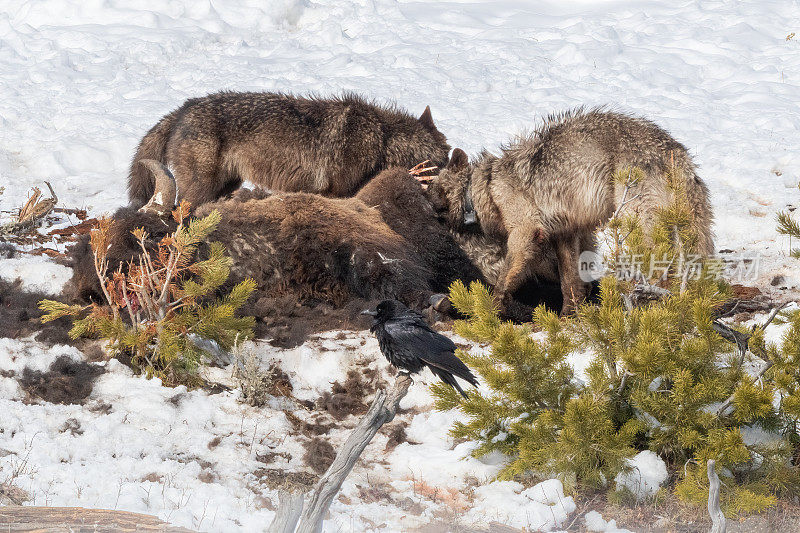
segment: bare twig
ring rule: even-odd
[[[735,397],[735,393],[732,393],[726,400],[716,411],[716,415],[719,416],[723,415],[725,412],[731,405]],[[753,378],[753,383],[757,383],[768,370],[775,364],[771,361],[767,361],[761,369]]]
[[[754,325],[752,331],[754,332],[758,329],[765,330],[768,325],[774,320],[781,310],[787,306],[789,302],[785,302],[780,304],[775,308],[773,310],[770,314],[767,319],[763,324],[759,325]]]
[[[728,327],[715,320],[712,325],[717,332],[725,339],[736,343],[738,349],[740,354],[740,364],[743,362],[745,355],[749,348],[748,341],[752,335],[740,332]],[[777,315],[788,303],[782,303],[772,311],[765,322],[759,325],[754,325],[751,331],[754,333],[758,330],[764,331]],[[753,378],[753,383],[757,383],[768,370],[774,365],[774,361],[766,361],[764,366],[761,369]],[[716,413],[718,417],[723,414],[733,402],[734,396],[732,393],[719,408]]]
[[[653,301],[659,300],[668,297],[672,294],[669,290],[644,282],[642,282],[635,285],[629,294],[625,295],[623,299],[624,304],[629,311]]]
[[[625,182],[625,186],[620,204],[619,205],[610,219],[611,220],[616,219],[623,207],[627,204],[637,199],[642,195],[638,194],[627,200],[627,196],[630,191],[638,182],[639,178],[632,178],[633,169],[631,168],[628,173],[628,175]]]
[[[748,344],[749,340],[752,335],[735,330],[715,319],[712,323],[712,328],[724,339],[736,345],[739,354],[742,361],[748,349]]]

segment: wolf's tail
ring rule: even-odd
[[[713,239],[713,234],[711,228],[713,220],[713,214],[709,199],[709,193],[708,188],[703,180],[693,171],[691,176],[686,176],[691,185],[687,187],[687,198],[694,214],[695,230],[698,237],[698,253],[707,256],[713,255],[715,251]]]
[[[128,194],[131,207],[138,208],[146,204],[154,193],[155,183],[153,175],[144,165],[137,164],[140,160],[151,159],[166,165],[166,147],[176,119],[177,112],[172,112],[164,117],[152,128],[146,134],[139,144],[131,164],[129,173]]]
[[[713,214],[710,202],[708,188],[704,181],[698,176],[696,166],[688,159],[682,166],[681,164],[687,202],[692,213],[693,232],[697,235],[696,253],[706,256],[711,256],[715,252],[711,227],[713,222]]]

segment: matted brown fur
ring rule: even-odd
[[[510,144],[500,157],[484,152],[471,164],[461,150],[455,149],[448,165],[430,187],[429,194],[435,205],[446,212],[452,227],[457,231],[464,231],[465,195],[471,196],[482,234],[506,244],[506,253],[495,290],[504,306],[511,302],[511,294],[532,276],[552,277],[554,270],[560,280],[565,304],[562,313],[570,313],[585,294],[586,288],[578,275],[578,256],[582,250],[594,249],[593,233],[610,218],[620,204],[624,187],[614,179],[617,172],[635,168],[641,169],[644,175],[629,193],[627,209],[640,214],[645,224],[651,223],[657,210],[669,204],[673,194],[667,183],[667,172],[673,168],[682,181],[693,216],[693,230],[700,237],[696,252],[706,255],[713,253],[711,226],[712,214],[706,185],[697,175],[695,166],[685,147],[652,122],[623,114],[596,110],[578,110],[549,117],[537,131]]]
[[[357,199],[334,199],[306,193],[284,193],[271,195],[243,190],[233,198],[205,204],[195,214],[201,217],[217,209],[223,217],[210,239],[222,242],[233,259],[231,283],[251,276],[256,280],[259,291],[269,292],[292,286],[298,293],[303,287],[307,295],[324,297],[343,292],[366,298],[397,297],[417,305],[428,297],[430,273],[405,240],[388,227],[377,210],[371,209]],[[138,227],[144,227],[153,243],[176,228],[173,220],[124,208],[114,215],[110,248],[108,253],[110,268],[126,262],[139,253],[137,244],[130,231]],[[88,244],[84,238],[73,251],[75,272],[71,284],[72,293],[79,296],[92,296],[100,292]]]
[[[195,207],[230,193],[245,180],[273,190],[312,192],[334,197],[350,196],[365,182],[383,169],[393,166],[410,167],[426,159],[439,166],[446,164],[449,148],[445,136],[437,130],[428,107],[418,119],[396,107],[377,105],[351,93],[334,98],[301,97],[277,93],[255,93],[220,92],[200,98],[189,99],[181,107],[165,116],[147,133],[140,143],[131,165],[128,189],[132,205],[137,208],[145,204],[154,193],[154,178],[138,161],[152,158],[170,167],[176,177],[179,198],[188,200]]]
[[[285,346],[298,344],[308,334],[327,328],[365,326],[357,314],[376,299],[395,298],[417,309],[427,308],[431,296],[446,289],[456,279],[483,279],[428,205],[420,185],[403,169],[390,169],[380,174],[355,198],[339,199],[304,193],[268,193],[241,189],[231,198],[204,204],[195,212],[198,217],[217,209],[223,218],[210,239],[223,243],[233,260],[230,284],[249,276],[257,281],[257,290],[244,312],[261,318],[256,329]],[[112,270],[132,259],[140,250],[130,231],[143,226],[153,243],[176,228],[174,221],[124,207],[115,214],[108,258]],[[75,272],[69,286],[69,294],[82,299],[99,297],[100,290],[86,236],[72,251]],[[304,309],[305,304],[315,308],[314,313]]]
[[[356,198],[378,211],[387,225],[408,242],[432,274],[432,290],[439,292],[447,292],[451,283],[456,280],[461,280],[466,283],[476,280],[485,281],[482,274],[459,244],[445,224],[440,223],[420,183],[410,175],[406,169],[395,168],[384,171],[368,183],[357,193]]]

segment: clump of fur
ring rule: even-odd
[[[335,98],[298,97],[286,94],[221,92],[198,98],[189,99],[181,107],[162,118],[143,138],[132,161],[128,189],[133,207],[143,206],[154,193],[154,177],[138,162],[148,159],[159,161],[172,169],[177,180],[179,195],[196,207],[230,193],[246,180],[273,190],[314,192],[328,196],[348,196],[383,169],[393,166],[408,168],[427,159],[440,166],[446,163],[449,149],[445,136],[434,126],[429,107],[418,119],[398,108],[377,105],[351,93]]]
[[[303,456],[303,460],[316,474],[320,475],[324,474],[333,462],[336,456],[336,452],[332,445],[326,440],[320,437],[315,437],[303,444],[306,450]]]
[[[330,392],[325,392],[317,402],[317,407],[327,412],[339,422],[352,415],[358,416],[366,413],[368,409],[367,399],[380,387],[388,385],[385,381],[381,379],[377,370],[366,368],[362,370],[349,370],[344,383],[337,382],[333,384]]]
[[[19,380],[20,386],[32,397],[56,404],[81,404],[91,393],[95,379],[106,371],[101,367],[93,364],[82,362],[76,362],[65,356],[61,356],[52,363],[47,372],[35,371],[29,368],[25,368]]]
[[[68,318],[63,318],[43,324],[39,320],[43,312],[38,307],[38,302],[49,296],[43,293],[23,291],[21,280],[11,282],[0,279],[0,337],[19,338],[35,335],[35,340],[51,345],[58,344],[75,344],[68,334],[71,324]]]

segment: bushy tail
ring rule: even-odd
[[[140,142],[131,164],[129,175],[128,194],[131,207],[138,208],[146,204],[154,193],[155,181],[152,173],[143,165],[139,164],[139,160],[150,159],[166,164],[166,146],[176,118],[176,111],[165,116],[152,128],[148,132]]]

